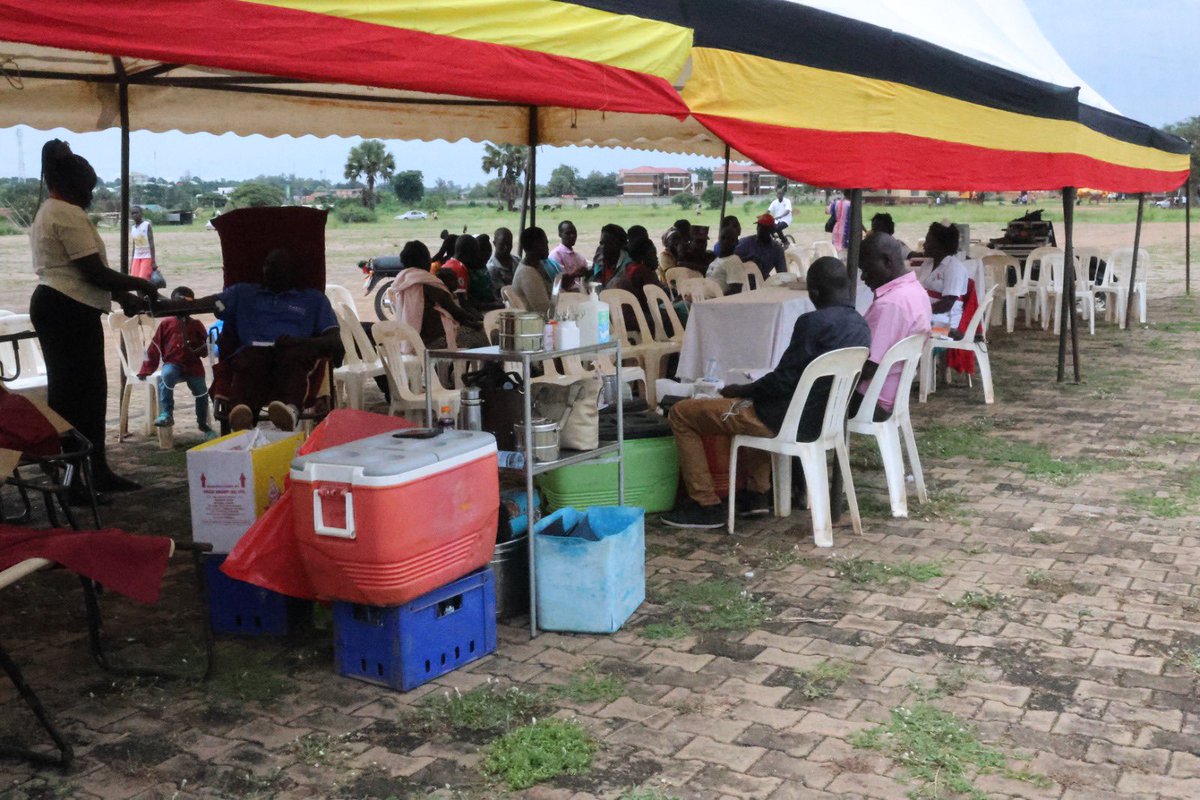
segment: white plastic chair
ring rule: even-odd
[[[808,263],[808,254],[798,245],[792,243],[785,251],[785,262],[788,273],[802,278],[806,275]]]
[[[769,287],[777,286],[794,287],[800,288],[804,283],[803,279],[800,276],[789,271],[782,273],[775,273],[765,279],[764,286]]]
[[[391,398],[389,414],[405,416],[416,421],[423,421],[426,404],[426,390],[432,391],[435,413],[443,405],[450,405],[456,417],[459,405],[459,392],[443,388],[435,372],[426,379],[424,372],[425,348],[416,329],[396,320],[377,322],[373,328],[377,349],[388,378]],[[403,352],[405,343],[414,351],[410,354]]]
[[[609,305],[611,330],[620,343],[622,360],[634,360],[643,371],[645,380],[645,398],[650,408],[656,408],[656,396],[655,383],[660,374],[662,361],[669,355],[680,351],[682,342],[676,341],[657,342],[654,337],[654,328],[650,326],[635,295],[628,291],[619,289],[609,289],[600,293],[601,300]],[[630,310],[639,328],[636,333],[625,330],[625,310]]]
[[[911,389],[927,334],[921,333],[909,336],[897,342],[886,352],[865,393],[857,413],[848,423],[850,433],[873,436],[877,441],[883,463],[893,517],[908,517],[904,460],[901,444],[902,433],[919,501],[926,504],[928,499],[909,409]],[[874,421],[874,414],[880,393],[889,374],[895,368],[900,368],[900,377],[892,412],[889,418],[881,422]]]
[[[806,481],[807,495],[812,518],[814,543],[819,547],[833,547],[832,526],[826,453],[835,449],[842,474],[854,531],[861,536],[862,526],[850,469],[845,425],[848,403],[870,349],[864,347],[852,347],[828,352],[811,361],[802,374],[778,433],[774,438],[740,435],[733,436],[730,454],[729,487],[736,486],[737,450],[744,446],[772,452],[772,462],[775,516],[785,517],[791,514],[791,457],[800,457]],[[820,434],[812,443],[796,441],[797,431],[806,402],[815,382],[826,377],[832,379]],[[735,525],[735,501],[730,491],[727,528],[732,535]]]
[[[819,258],[828,256],[833,257],[839,256],[837,250],[831,242],[826,240],[819,240],[812,243],[810,247],[810,255],[809,264],[813,263]]]
[[[11,392],[35,398],[44,402],[47,398],[47,371],[43,355],[37,337],[18,340],[15,353],[12,344],[0,345],[0,374],[7,376],[16,374],[19,358],[20,374],[15,380],[3,382],[4,388]],[[0,334],[15,334],[33,330],[29,316],[5,311],[0,314]]]
[[[955,350],[968,350],[974,354],[984,391],[985,403],[991,405],[994,401],[994,392],[986,339],[986,323],[999,287],[994,287],[983,303],[978,306],[967,327],[961,340],[956,340],[945,337],[931,337],[926,340],[922,352],[920,366],[920,402],[926,402],[928,394],[936,390],[936,376],[934,368],[934,349]],[[977,334],[983,336],[982,341],[976,341]]]
[[[1049,272],[1042,263],[1044,258],[1057,254],[1061,255],[1063,251],[1057,247],[1045,246],[1034,249],[1026,258],[1024,274],[1025,282],[1029,292],[1036,297],[1035,306],[1035,319],[1042,323],[1044,330],[1048,323],[1046,315],[1048,311],[1047,305],[1048,299],[1046,290],[1050,283],[1050,277]],[[1036,267],[1037,277],[1032,277]]]
[[[659,286],[649,284],[644,287],[644,292],[651,309],[658,312],[649,319],[654,329],[654,341],[682,343],[684,336],[684,325],[679,316],[670,297]],[[666,331],[669,326],[672,332],[669,336]]]
[[[510,285],[501,287],[500,294],[506,308],[518,310],[527,310],[528,306],[526,300],[515,287]]]
[[[341,400],[344,407],[360,410],[364,410],[364,396],[367,383],[377,377],[385,374],[383,363],[370,339],[354,311],[354,307],[341,301],[331,302],[339,324],[339,331],[344,352],[342,365],[334,369],[335,396]]]
[[[1027,283],[1019,260],[1012,256],[1003,254],[984,256],[983,263],[988,276],[989,287],[985,287],[985,291],[989,290],[991,285],[1001,286],[1004,297],[1004,323],[1008,334],[1013,332],[1016,314],[1019,306],[1024,309],[1028,327],[1031,312],[1029,305],[1029,292]],[[1008,277],[1010,268],[1016,279],[1014,286],[1008,286]]]
[[[756,263],[747,261],[743,263],[746,276],[746,281],[748,285],[745,290],[750,291],[758,290],[763,287],[765,280],[759,267]]]
[[[336,309],[339,304],[348,307],[351,311],[356,319],[360,319],[358,311],[352,294],[349,289],[343,286],[335,284],[326,284],[324,292],[327,298],[334,307]]]
[[[670,291],[678,300],[681,296],[679,285],[682,281],[693,280],[706,277],[701,273],[688,267],[673,267],[665,271],[664,276],[664,281]]]
[[[724,293],[717,281],[707,278],[696,278],[683,281],[679,284],[679,290],[682,298],[689,307],[695,302],[723,297]]]
[[[1103,280],[1092,288],[1095,293],[1104,294],[1110,298],[1107,304],[1109,320],[1115,318],[1122,329],[1127,326],[1126,312],[1133,253],[1133,247],[1121,247],[1113,250],[1108,259]],[[1139,322],[1144,325],[1146,321],[1146,283],[1143,276],[1148,272],[1151,261],[1148,251],[1144,248],[1138,248],[1138,272],[1139,278],[1133,289],[1138,304]]]
[[[1062,321],[1062,296],[1065,289],[1065,268],[1064,254],[1048,254],[1042,260],[1042,270],[1048,270],[1048,283],[1043,284],[1047,316],[1044,320],[1043,328],[1052,327],[1055,334],[1059,332]],[[1086,266],[1082,271],[1076,266],[1076,303],[1081,306],[1085,317],[1089,323],[1089,333],[1094,336],[1095,328],[1095,311],[1094,294],[1086,273]]]
[[[119,409],[118,441],[122,441],[129,432],[130,404],[135,391],[140,392],[144,399],[145,414],[142,430],[143,435],[149,436],[154,433],[154,420],[158,413],[158,386],[161,376],[161,367],[143,380],[137,374],[143,360],[146,356],[148,344],[154,334],[154,321],[149,317],[140,315],[129,317],[120,312],[112,312],[108,319],[109,328],[116,336],[116,348],[121,369],[125,379],[125,387],[121,397]]]

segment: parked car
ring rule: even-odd
[[[395,220],[425,220],[428,216],[425,212],[417,210],[411,210],[395,216]]]

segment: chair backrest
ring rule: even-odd
[[[871,422],[883,386],[892,371],[898,368],[900,373],[892,414],[894,418],[901,418],[908,410],[911,387],[928,333],[923,332],[905,337],[892,345],[884,355],[865,392],[855,420],[861,422]]]
[[[760,268],[756,263],[755,262],[744,262],[744,268],[748,285],[747,290],[751,291],[759,289],[763,287],[765,281]]]
[[[1061,252],[1043,254],[1040,260],[1040,273],[1039,280],[1042,286],[1048,287],[1054,291],[1062,291],[1064,284],[1064,272],[1065,254]]]
[[[299,260],[300,274],[293,276],[295,286],[321,290],[326,283],[326,257],[325,230],[328,211],[298,206],[244,208],[226,212],[211,221],[219,236],[222,253],[224,286],[242,282],[261,282],[264,259],[273,249],[282,248],[290,250]]]
[[[723,297],[724,295],[719,284],[714,280],[707,278],[695,278],[680,282],[679,289],[681,296],[689,305],[693,302]]]
[[[977,334],[982,330],[986,342],[986,327],[984,323],[990,319],[990,313],[1000,286],[995,286],[987,292],[984,299],[976,309],[964,331],[962,341],[969,342],[974,342]]]
[[[1076,264],[1076,280],[1079,287],[1092,286],[1092,277],[1099,268],[1100,263],[1105,258],[1099,248],[1084,246],[1072,248]]]
[[[121,368],[127,379],[134,379],[147,353],[147,347],[153,336],[155,323],[151,318],[140,315],[129,317],[120,312],[112,312],[109,316],[109,327],[116,335],[116,347]]]
[[[973,243],[968,246],[967,255],[968,259],[983,259],[997,252],[986,245],[979,243]]]
[[[527,310],[527,303],[519,291],[511,285],[501,287],[500,293],[501,298],[504,303],[506,308],[518,310]]]
[[[800,276],[789,271],[784,273],[775,273],[765,279],[764,286],[770,287],[773,286],[799,286],[803,281]]]
[[[348,308],[356,319],[360,318],[358,312],[353,296],[349,289],[337,284],[325,284],[325,294],[332,304],[336,308],[338,304],[342,304]]]
[[[1121,247],[1113,250],[1108,260],[1103,285],[1128,285],[1132,269],[1133,247]],[[1150,265],[1150,256],[1146,248],[1138,248],[1138,272],[1139,282],[1144,281]]]
[[[427,383],[424,368],[425,347],[416,329],[398,320],[389,320],[374,324],[372,329],[376,343],[376,347],[387,375],[393,396],[408,400],[414,400],[422,397]],[[428,377],[428,382],[436,391],[442,388],[435,372]],[[404,352],[406,344],[412,350],[412,354]]]
[[[831,242],[826,240],[815,241],[811,244],[810,249],[811,257],[809,262],[810,264],[819,258],[827,256],[837,257],[837,250]]]
[[[484,332],[490,344],[498,344],[498,321],[500,314],[504,309],[494,309],[485,312],[482,323]]]
[[[789,247],[785,249],[785,262],[788,273],[803,278],[806,274],[808,263],[809,250],[793,243]]]
[[[610,306],[610,324],[619,336],[622,347],[631,346],[635,343],[631,337],[634,332],[628,331],[625,324],[625,310],[629,311],[638,325],[637,338],[637,343],[646,343],[654,340],[655,329],[649,325],[644,315],[640,304],[635,295],[628,291],[619,289],[608,289],[600,293],[601,300]]]
[[[1008,288],[1010,270],[1015,281],[1014,285],[1018,294],[1022,293],[1024,278],[1019,260],[1010,255],[1004,254],[984,256],[983,261],[987,284],[984,288],[985,293],[993,286],[998,285]]]
[[[682,281],[698,279],[706,276],[697,271],[687,267],[673,267],[665,271],[665,282],[668,288],[677,297],[681,296],[679,285]]]
[[[682,342],[684,333],[684,326],[677,313],[672,300],[662,288],[652,284],[647,284],[644,288],[645,295],[652,312],[657,312],[651,321],[654,327],[654,335],[656,341],[666,342],[671,341]],[[668,326],[672,332],[670,336],[666,333]]]
[[[339,322],[339,330],[345,354],[343,360],[343,365],[362,364],[372,364],[378,362],[378,356],[374,346],[364,327],[355,312],[354,305],[343,302],[334,302],[330,300]]]
[[[1024,279],[1025,285],[1032,289],[1042,285],[1049,285],[1045,270],[1041,268],[1041,261],[1048,255],[1062,252],[1060,248],[1048,246],[1035,248],[1025,259]],[[1035,280],[1032,276],[1032,271],[1037,265],[1039,274]]]
[[[0,373],[9,376],[15,374],[17,365],[16,358],[20,359],[20,374],[22,378],[46,374],[46,367],[38,338],[19,339],[15,353],[12,345],[0,345]],[[0,317],[0,334],[20,333],[33,330],[29,315],[4,312]]]
[[[777,439],[783,441],[795,441],[804,408],[815,383],[822,378],[831,378],[831,384],[820,434],[818,440],[830,445],[836,440],[844,437],[848,404],[870,349],[866,347],[851,347],[831,351],[819,356],[808,364],[802,374],[781,425]]]

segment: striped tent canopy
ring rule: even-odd
[[[276,135],[354,135],[398,139],[621,146],[712,156],[731,151],[790,178],[821,186],[982,190],[1085,185],[1128,192],[1172,189],[1187,176],[1187,143],[1120,116],[1071,72],[1042,36],[1021,0],[575,0],[160,0],[145,4],[118,0],[0,0],[0,124],[91,131],[120,125],[120,87],[127,89],[131,129]]]

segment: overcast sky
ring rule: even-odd
[[[1200,61],[1196,36],[1200,29],[1200,0],[1025,0],[1044,33],[1074,71],[1125,115],[1158,126],[1200,115]],[[132,132],[131,137],[131,168],[137,172],[174,179],[188,173],[207,178],[247,179],[260,174],[291,174],[340,180],[347,152],[358,139],[250,136]],[[389,141],[399,169],[422,169],[428,185],[438,176],[464,185],[486,180],[479,168],[482,145],[467,143]],[[539,175],[544,176],[563,162],[587,171],[609,171],[641,165],[713,166],[715,160],[617,149],[543,147],[539,152]],[[119,177],[119,136],[116,130],[85,134],[23,128],[23,147],[26,177],[36,177],[40,145],[50,137],[65,138],[95,166],[102,179]],[[18,174],[17,128],[0,129],[0,175]]]

